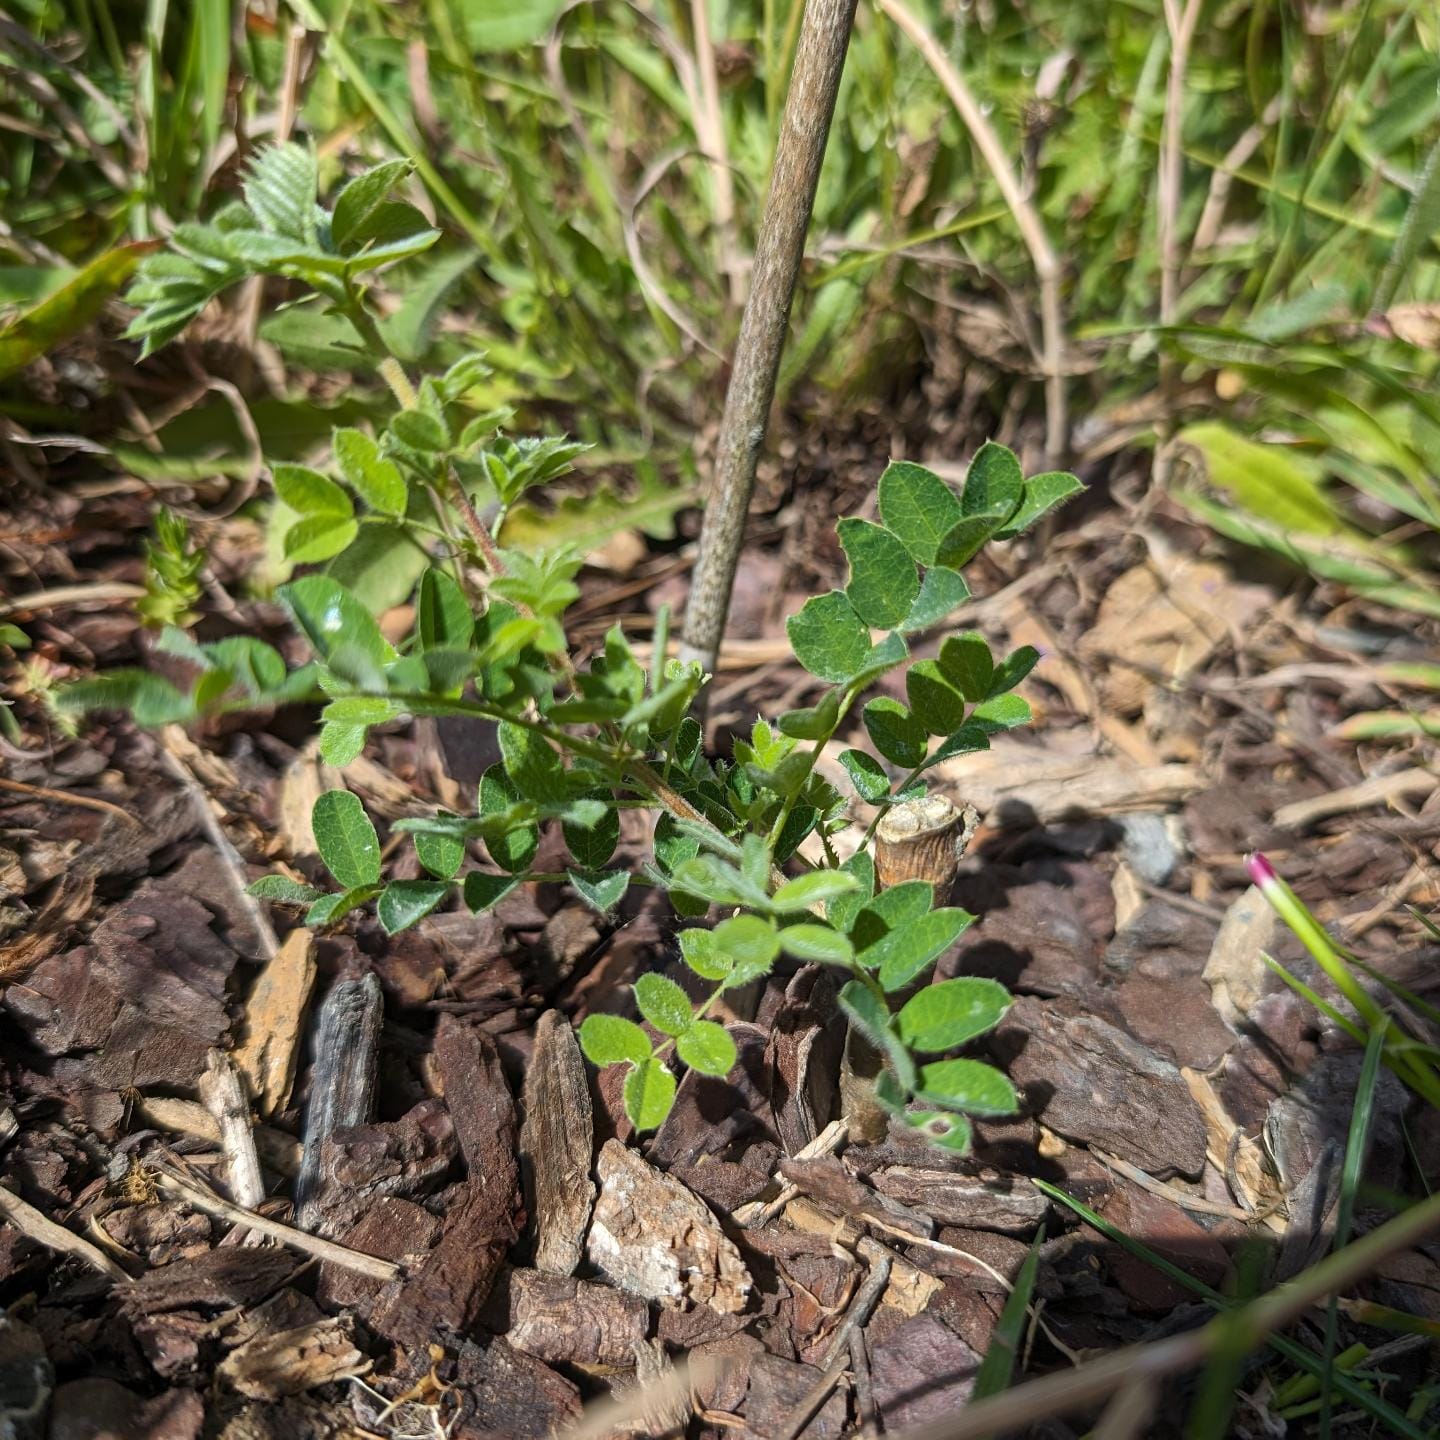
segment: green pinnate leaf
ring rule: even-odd
[[[673,1105],[677,1086],[673,1074],[657,1059],[648,1059],[634,1067],[627,1076],[623,1088],[623,1100],[626,1114],[638,1133],[658,1129],[668,1116]]]
[[[962,910],[945,907],[898,926],[862,952],[861,959],[866,966],[877,970],[881,985],[888,992],[900,991],[919,975],[952,945],[973,921],[973,916]]]
[[[452,887],[448,880],[417,880],[392,880],[381,892],[377,906],[377,915],[387,934],[396,934],[412,926],[435,909],[449,894]]]
[[[407,485],[398,467],[391,461],[382,456],[375,441],[360,430],[347,427],[334,431],[333,443],[336,460],[347,483],[370,508],[382,514],[399,517],[405,513],[408,497]]]
[[[937,558],[940,565],[957,570],[967,564],[989,539],[995,535],[1007,517],[1008,511],[992,510],[963,516],[946,534],[937,548]]]
[[[415,847],[420,864],[432,875],[442,880],[452,880],[463,862],[465,851],[463,841],[453,837],[434,833],[422,834],[415,835]]]
[[[847,936],[828,925],[801,923],[782,928],[778,933],[779,944],[786,954],[802,961],[845,965],[854,957],[854,948]]]
[[[1009,692],[989,698],[975,708],[970,717],[970,724],[987,731],[1001,731],[1011,729],[1030,722],[1032,718],[1032,711],[1029,703],[1022,697]]]
[[[973,1131],[969,1122],[958,1114],[934,1110],[909,1111],[903,1117],[906,1123],[936,1146],[961,1155],[969,1154],[972,1146]]]
[[[413,409],[400,412],[390,423],[390,434],[403,445],[426,454],[436,454],[448,450],[451,441],[445,426],[438,417],[421,410]]]
[[[775,893],[770,902],[773,909],[782,913],[791,913],[802,911],[858,889],[861,883],[856,877],[841,870],[816,870],[785,883]]]
[[[1018,1096],[1012,1083],[1002,1072],[982,1062],[966,1059],[951,1059],[921,1066],[917,1091],[920,1098],[973,1115],[998,1118],[1015,1114],[1019,1108]]]
[[[479,913],[491,909],[512,892],[521,882],[521,877],[514,875],[493,875],[477,870],[466,875],[463,888],[463,897],[466,905],[472,913]]]
[[[827,691],[820,701],[812,707],[787,711],[780,716],[778,726],[782,734],[790,738],[808,740],[820,740],[828,738],[837,723],[843,690],[838,688]]]
[[[1018,648],[995,668],[986,698],[992,698],[1012,690],[1028,676],[1040,659],[1039,651],[1029,644]]]
[[[656,1029],[669,1036],[679,1036],[689,1028],[694,1019],[692,1003],[682,988],[673,981],[659,974],[645,974],[637,979],[634,987],[637,1003],[642,1014]]]
[[[912,714],[931,735],[944,737],[957,729],[966,721],[966,697],[950,680],[936,661],[922,660],[913,665],[906,674],[906,688]]]
[[[971,592],[964,578],[957,571],[936,565],[926,568],[920,590],[909,612],[898,628],[904,634],[912,634],[937,625],[968,600]]]
[[[994,1028],[1004,1016],[1013,1000],[1004,986],[993,980],[981,977],[962,977],[929,985],[909,1000],[898,1013],[897,1022],[901,1038],[913,1052],[933,1054],[954,1048]]]
[[[311,903],[320,898],[323,892],[314,887],[279,874],[266,874],[247,886],[247,893],[257,898],[277,903],[297,905]]]
[[[610,913],[619,903],[629,887],[630,875],[623,871],[606,872],[582,871],[571,868],[566,871],[567,878],[577,894],[601,914]]]
[[[359,532],[358,523],[351,517],[327,514],[313,514],[300,519],[286,531],[283,544],[285,558],[295,564],[319,563],[336,557],[353,543]]]
[[[980,752],[989,749],[989,730],[984,726],[972,720],[963,725],[944,740],[931,756],[927,764],[933,765],[957,755]]]
[[[272,234],[304,244],[314,244],[317,232],[317,174],[314,154],[308,147],[289,142],[267,147],[257,153],[243,187],[245,204],[264,229]]]
[[[913,769],[924,762],[928,745],[926,728],[901,702],[889,697],[880,697],[866,704],[862,713],[862,719],[871,742],[882,756],[903,769]]]
[[[504,721],[499,727],[498,736],[506,771],[521,795],[542,805],[562,806],[571,796],[571,786],[560,755],[551,743],[530,727]]]
[[[571,854],[583,870],[597,871],[610,860],[618,844],[620,836],[620,813],[609,792],[598,792],[598,809],[578,817],[574,806],[562,821],[562,833]]]
[[[875,870],[873,858],[868,850],[858,851],[842,863],[841,870],[855,878],[857,884],[854,890],[834,897],[826,903],[826,917],[830,925],[841,931],[848,931],[856,914],[875,893]]]
[[[868,627],[895,629],[906,619],[920,591],[920,582],[914,562],[898,537],[887,529],[864,520],[848,518],[838,522],[837,531],[850,565],[850,577],[845,592],[855,612]]]
[[[395,651],[383,637],[371,613],[343,586],[327,575],[308,575],[280,588],[277,593],[290,612],[297,627],[305,636],[320,659],[334,663],[340,658],[342,650],[351,652],[369,663],[376,672],[396,658]]]
[[[330,790],[321,794],[312,806],[311,823],[320,856],[335,879],[348,890],[379,883],[381,867],[380,847],[375,829],[357,796],[346,790]]]
[[[341,487],[328,477],[309,467],[293,464],[278,464],[273,467],[272,476],[276,492],[283,502],[302,516],[335,516],[347,518],[353,515],[353,506],[349,497]]]
[[[340,769],[353,762],[363,751],[367,733],[365,725],[326,722],[321,729],[319,741],[319,753],[325,763]]]
[[[379,892],[379,885],[352,888],[344,891],[324,894],[308,908],[305,923],[309,928],[317,929],[336,924],[346,915],[375,897]]]
[[[990,692],[995,667],[989,645],[981,634],[971,631],[948,637],[942,645],[939,660],[941,672],[962,694],[968,701],[977,702],[984,700]]]
[[[759,909],[767,908],[769,902],[763,888],[747,877],[736,867],[710,854],[701,854],[680,864],[673,873],[673,889],[695,895],[713,904],[750,906]]]
[[[652,1045],[644,1030],[632,1021],[608,1014],[593,1014],[586,1017],[578,1031],[579,1042],[585,1057],[598,1067],[624,1062],[639,1065],[649,1061],[652,1055]]]
[[[724,980],[729,974],[734,964],[733,958],[723,950],[720,942],[713,931],[697,928],[692,928],[680,932],[677,938],[684,961],[701,978],[712,981]]]
[[[738,915],[723,921],[711,932],[714,948],[713,954],[723,958],[727,988],[732,988],[769,973],[779,953],[780,945],[779,936],[773,922],[755,915]]]
[[[718,1077],[725,1077],[737,1063],[738,1055],[734,1040],[722,1025],[710,1020],[697,1020],[677,1039],[676,1053],[687,1066],[703,1074]]]
[[[787,633],[796,658],[806,670],[820,678],[834,682],[846,682],[863,667],[872,647],[869,630],[843,592],[833,591],[807,601],[800,611],[787,620]]]
[[[910,880],[891,886],[874,895],[857,915],[851,928],[858,948],[863,950],[881,935],[929,913],[934,899],[934,887],[924,880]]]
[[[848,749],[840,754],[839,761],[846,771],[860,798],[872,804],[877,803],[890,793],[890,780],[882,766],[867,753],[854,749]]]
[[[878,501],[881,519],[886,528],[897,536],[913,560],[924,566],[935,565],[940,544],[963,514],[960,501],[946,484],[932,472],[920,466],[904,461],[891,463],[880,478]]]
[[[909,1090],[913,1088],[916,1078],[914,1062],[895,1032],[890,1011],[884,1000],[861,981],[853,980],[846,983],[838,997],[839,1006],[856,1029],[877,1049],[885,1055],[900,1085]]]
[[[344,252],[352,246],[357,236],[394,189],[405,180],[413,168],[413,162],[407,159],[387,161],[369,169],[349,181],[340,191],[336,199],[331,224],[331,239],[337,250]]]
[[[1006,540],[1024,532],[1045,515],[1084,490],[1085,486],[1075,475],[1064,472],[1050,472],[1028,478],[1025,482],[1023,498],[1019,507],[1002,528],[996,532],[995,539]]]
[[[501,763],[496,763],[483,772],[478,789],[479,815],[484,827],[482,834],[487,849],[493,861],[502,869],[515,873],[527,870],[539,847],[539,830],[533,821],[514,818],[514,812],[522,798]]]
[[[1007,521],[1021,504],[1024,489],[1023,471],[1015,454],[1007,448],[994,442],[987,442],[977,451],[968,468],[961,496],[961,510],[965,515],[997,514]]]
[[[460,587],[453,578],[441,570],[430,568],[422,574],[416,597],[416,627],[421,646],[425,649],[453,648],[466,649],[473,645],[475,637],[475,620],[468,601]]]

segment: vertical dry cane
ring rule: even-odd
[[[760,450],[765,438],[791,306],[854,17],[857,0],[808,0],[803,18],[764,212],[757,239],[749,297],[744,311],[718,440],[713,485],[701,533],[700,550],[686,612],[681,656],[713,674],[727,615]]]

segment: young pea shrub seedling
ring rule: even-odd
[[[326,890],[270,874],[251,887],[258,897],[306,907],[306,924],[323,927],[370,903],[390,934],[411,926],[456,894],[475,913],[492,907],[527,879],[563,880],[601,913],[615,909],[632,882],[661,886],[683,917],[723,908],[727,918],[679,931],[679,953],[708,991],[697,1005],[675,981],[649,973],[634,985],[639,1012],[661,1039],[622,1016],[593,1014],[580,1026],[581,1047],[596,1066],[625,1065],[624,1108],[639,1132],[661,1125],[678,1089],[671,1061],[721,1077],[737,1062],[734,1041],[708,1013],[724,992],[766,976],[783,960],[832,964],[847,975],[839,1001],[850,1022],[886,1059],[876,1097],[940,1146],[967,1149],[970,1117],[1011,1115],[1018,1101],[1008,1078],[980,1060],[943,1057],[995,1027],[1011,1001],[1001,984],[974,976],[924,983],[973,916],[937,903],[930,884],[913,881],[877,891],[870,842],[887,809],[925,793],[925,773],[945,759],[986,749],[991,735],[1029,721],[1029,705],[1013,692],[1039,658],[1030,646],[997,660],[978,632],[948,635],[935,659],[912,661],[908,637],[939,627],[970,595],[961,570],[986,542],[1010,540],[1081,488],[1068,473],[1026,477],[1011,451],[988,443],[975,456],[959,494],[920,465],[891,463],[879,480],[878,522],[845,518],[837,528],[850,567],[846,586],[809,600],[786,624],[797,661],[827,687],[814,705],[757,721],[729,760],[707,757],[691,707],[706,677],[667,656],[668,620],[662,611],[647,669],[617,626],[585,665],[572,653],[563,623],[581,561],[570,551],[518,553],[497,541],[506,509],[528,488],[562,473],[578,448],[560,440],[506,440],[495,414],[467,415],[467,394],[484,369],[472,358],[414,386],[394,359],[377,354],[400,408],[376,436],[348,428],[334,432],[335,476],[303,467],[275,466],[276,491],[297,517],[285,540],[291,561],[329,566],[286,583],[278,593],[314,658],[298,670],[253,636],[200,644],[172,625],[159,643],[197,669],[188,693],[144,670],[123,671],[73,685],[56,703],[72,711],[124,705],[146,725],[311,699],[322,701],[320,751],[335,766],[357,758],[371,728],[412,716],[462,716],[497,725],[501,759],[481,777],[474,812],[400,820],[426,878],[385,880],[379,839],[357,796],[343,789],[321,794],[311,815],[318,851],[337,888]],[[329,216],[314,205],[313,162],[259,159],[247,196],[258,230],[235,214],[204,236],[176,233],[186,269],[184,299],[167,299],[178,269],[148,261],[134,333],[167,338],[182,327],[178,312],[210,289],[227,245],[226,284],[247,265],[310,280],[370,346],[384,345],[353,275],[386,250],[385,197],[405,172],[384,166],[349,183]],[[374,522],[398,529],[423,556],[411,634],[392,645],[369,608],[341,579],[347,549]],[[859,802],[872,813],[859,845],[842,864],[832,841],[852,822],[845,797],[816,770],[817,758],[858,706],[869,745],[840,755]],[[657,811],[652,860],[638,875],[611,866],[625,806]],[[535,872],[541,824],[558,820],[572,862],[561,875]],[[903,666],[907,702],[863,696],[882,675]],[[473,841],[483,844],[491,866],[465,869]],[[813,834],[814,864],[796,853]],[[304,204],[273,192],[298,185]]]

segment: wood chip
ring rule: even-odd
[[[504,1289],[508,1317],[507,1340],[513,1347],[553,1364],[563,1363],[629,1369],[636,1364],[636,1347],[644,1344],[649,1326],[649,1309],[642,1299],[610,1287],[566,1277],[545,1275],[533,1270],[511,1271]]]
[[[584,1238],[596,1192],[590,1177],[594,1143],[593,1113],[584,1063],[575,1034],[564,1014],[551,1010],[540,1017],[523,1092],[524,1121],[520,1136],[520,1152],[527,1207],[535,1230],[534,1267],[546,1273],[566,1276],[575,1270],[584,1252]]]
[[[590,1229],[587,1250],[590,1261],[619,1287],[670,1308],[683,1309],[702,1303],[720,1313],[736,1313],[745,1307],[753,1282],[734,1244],[725,1236],[707,1206],[677,1180],[657,1170],[614,1138],[602,1147],[597,1168],[601,1186]]]
[[[233,1056],[261,1116],[271,1116],[284,1108],[289,1099],[304,1030],[306,1009],[316,977],[313,934],[303,927],[288,934],[272,959],[266,963],[254,985],[246,1005],[243,1041]]]
[[[262,1178],[248,1103],[238,1072],[228,1056],[217,1049],[210,1052],[206,1068],[199,1080],[199,1089],[206,1107],[215,1119],[225,1160],[227,1181],[231,1199],[239,1206],[255,1209],[265,1200],[266,1189]]]
[[[226,1357],[217,1370],[220,1378],[239,1393],[253,1399],[274,1400],[368,1372],[371,1364],[357,1347],[354,1320],[348,1316],[338,1316],[271,1335],[258,1337],[239,1346]]]
[[[882,1194],[926,1214],[938,1224],[1029,1236],[1049,1212],[1049,1200],[1024,1178],[981,1177],[942,1170],[891,1164],[875,1171],[868,1179]]]
[[[322,1217],[317,1202],[324,1181],[322,1162],[325,1141],[339,1128],[364,1124],[370,1117],[378,1058],[378,1044],[383,1012],[383,1001],[378,980],[372,972],[357,980],[337,982],[321,1007],[310,1096],[306,1107],[302,1166],[294,1189],[297,1223],[308,1229]]]
[[[1422,800],[1433,792],[1440,780],[1433,772],[1417,767],[1391,774],[1373,777],[1362,782],[1280,807],[1274,814],[1275,826],[1285,829],[1303,829],[1324,819],[1354,812],[1401,799]]]

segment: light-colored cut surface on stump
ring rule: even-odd
[[[670,1308],[685,1309],[703,1303],[720,1313],[736,1313],[745,1307],[752,1280],[737,1250],[703,1202],[677,1180],[657,1170],[614,1138],[602,1147],[597,1169],[601,1184],[587,1244],[589,1259],[619,1287]]]
[[[537,1023],[534,1047],[523,1090],[524,1119],[520,1139],[521,1163],[528,1211],[535,1229],[534,1268],[550,1275],[569,1275],[576,1269],[583,1253],[585,1231],[596,1191],[590,1177],[594,1141],[593,1114],[584,1063],[575,1034],[566,1017],[558,1011],[547,1011]]]

